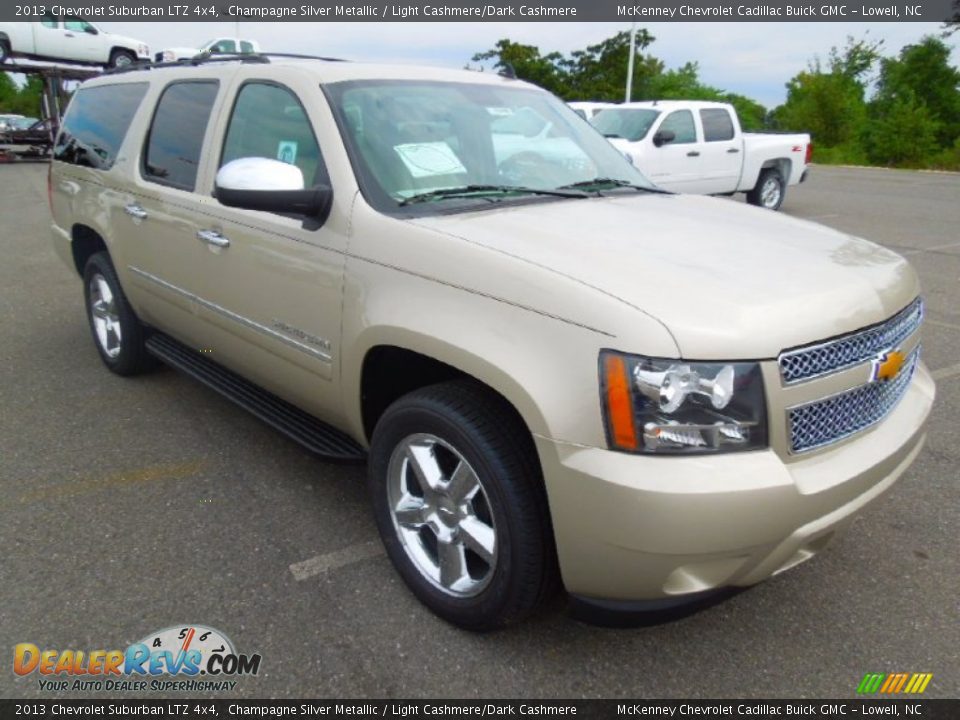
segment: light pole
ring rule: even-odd
[[[630,40],[630,45],[627,72],[627,76],[625,96],[625,102],[631,102],[632,96],[632,87],[634,67],[634,61],[636,37],[636,23],[631,23]]]

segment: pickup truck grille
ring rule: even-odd
[[[907,389],[919,362],[920,350],[919,345],[907,359],[898,376],[890,382],[875,382],[861,386],[834,396],[789,409],[788,414],[789,433],[792,452],[797,453],[808,451],[836,442],[860,431],[878,422],[892,410]]]
[[[897,346],[920,327],[924,311],[922,300],[918,297],[910,305],[887,321],[863,330],[828,341],[788,351],[781,354],[778,361],[782,380],[787,384],[803,381],[853,366],[874,356],[879,352]]]

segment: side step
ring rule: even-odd
[[[366,458],[365,450],[350,437],[209,359],[174,339],[161,333],[155,333],[146,340],[146,347],[149,352],[165,363],[185,373],[226,397],[309,450],[326,459],[339,462],[363,462]]]

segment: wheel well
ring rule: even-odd
[[[516,415],[520,423],[530,431],[525,421],[510,401],[493,388],[459,369],[433,358],[407,349],[394,346],[377,346],[368,351],[363,364],[361,380],[361,410],[366,438],[370,440],[377,422],[387,408],[402,396],[420,388],[456,379],[472,379],[501,399]]]
[[[776,168],[786,184],[789,180],[791,171],[791,161],[788,159],[781,158],[779,159],[774,159],[765,161],[761,169]]]
[[[136,53],[133,51],[131,49],[119,46],[113,46],[110,51],[109,56],[111,59],[117,54],[121,52],[136,58]]]
[[[107,247],[101,236],[95,231],[87,226],[81,225],[74,225],[72,231],[72,253],[77,273],[82,276],[87,260],[95,253],[101,251],[107,251]]]

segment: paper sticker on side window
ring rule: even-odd
[[[467,173],[466,169],[450,146],[444,142],[431,142],[398,145],[393,148],[400,157],[413,177],[419,178],[462,173]]]
[[[296,160],[298,145],[295,141],[280,140],[278,144],[277,159],[284,163],[293,164],[297,161]]]

